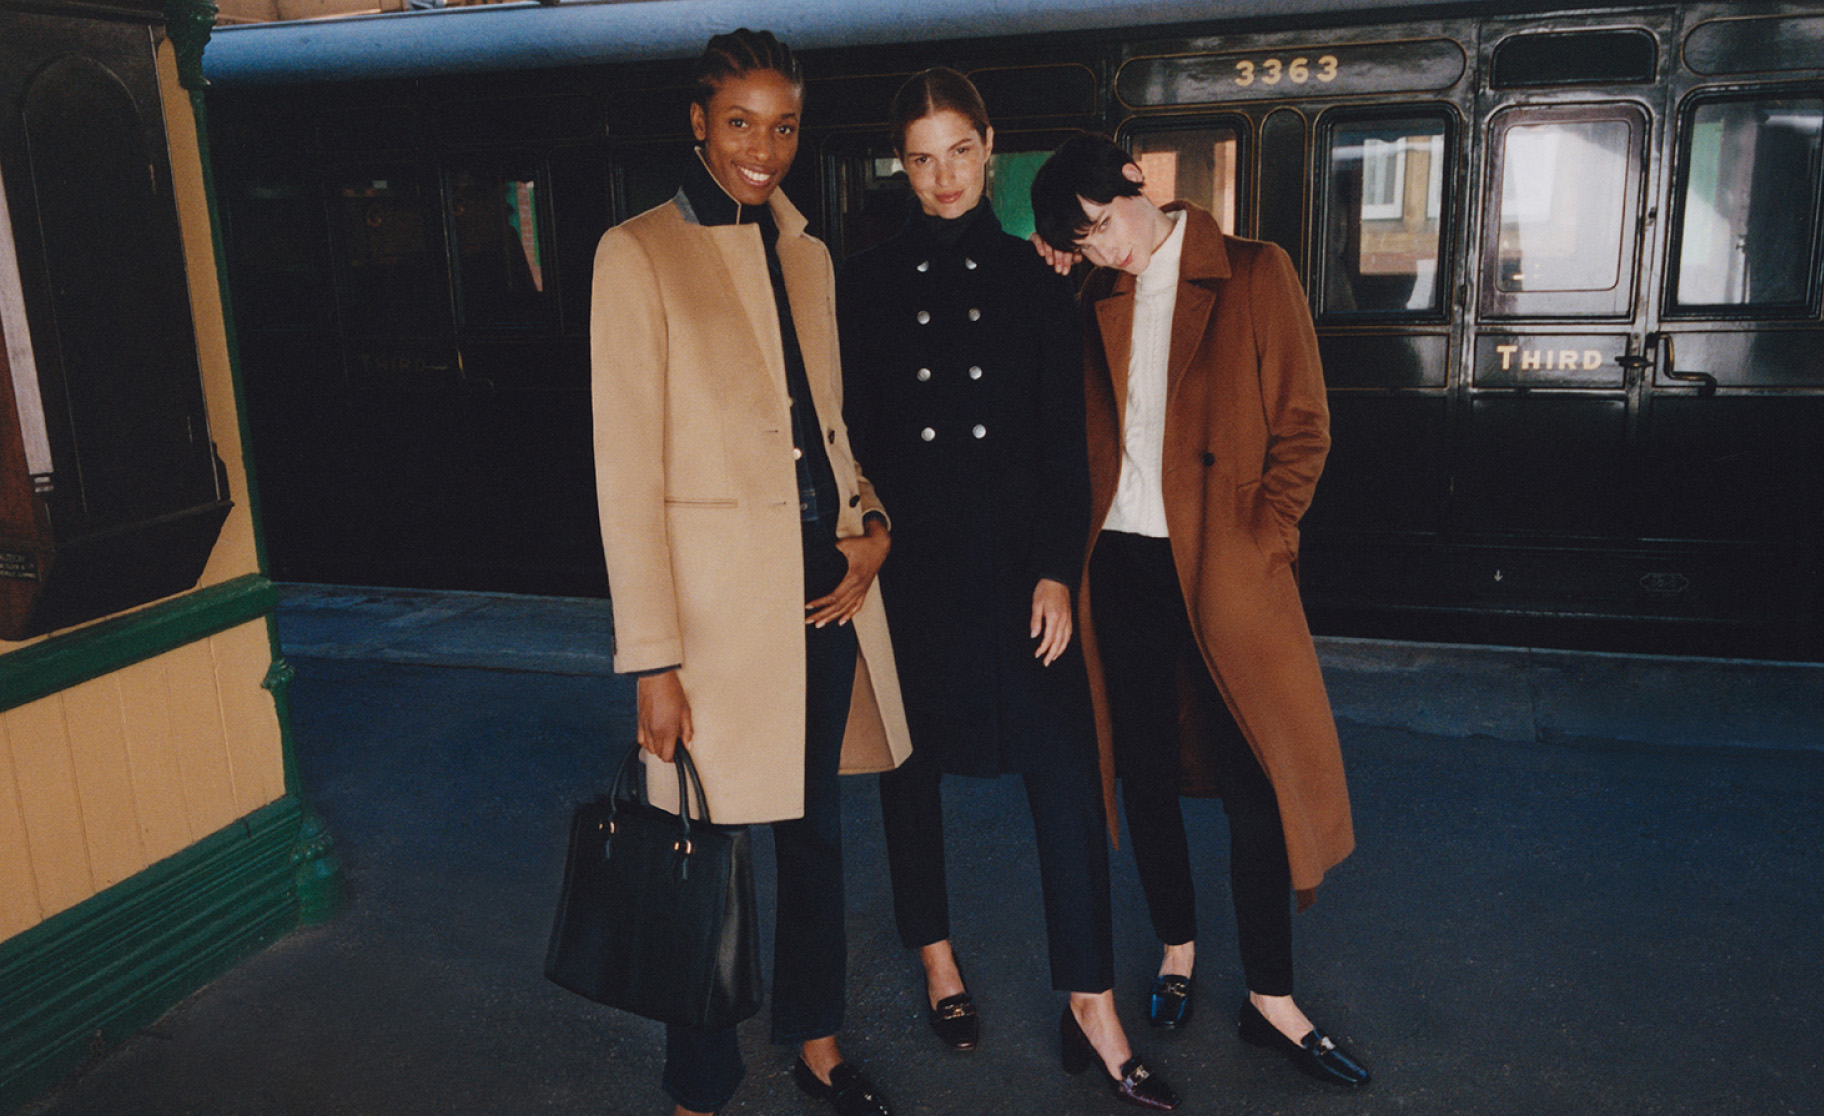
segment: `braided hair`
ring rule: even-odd
[[[708,43],[693,70],[694,86],[693,101],[706,110],[718,88],[728,79],[761,70],[773,70],[802,91],[804,83],[803,71],[793,52],[770,32],[741,28],[732,32],[716,35]]]

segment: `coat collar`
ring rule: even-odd
[[[1168,399],[1175,393],[1203,339],[1222,282],[1232,275],[1223,233],[1212,215],[1194,203],[1175,201],[1161,208],[1166,212],[1183,212],[1187,224],[1179,264],[1179,279],[1172,324],[1168,370]],[[1136,276],[1118,272],[1106,294],[1094,301],[1120,423],[1125,423],[1125,406],[1133,326]]]
[[[794,237],[802,233],[808,222],[779,188],[772,191],[765,214],[737,202],[710,173],[699,147],[693,150],[694,158],[687,162],[683,182],[671,201],[687,224],[706,227],[760,223],[769,218],[781,237]]]
[[[1232,274],[1223,233],[1213,216],[1194,203],[1178,200],[1161,207],[1162,212],[1182,212],[1187,223],[1179,265],[1179,284],[1230,278]],[[1136,276],[1117,271],[1104,298],[1126,296],[1131,297],[1136,289]]]

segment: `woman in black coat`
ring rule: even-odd
[[[918,203],[901,233],[846,262],[837,289],[847,417],[853,447],[894,522],[894,548],[880,576],[914,748],[911,758],[880,782],[897,923],[904,945],[921,950],[931,1026],[950,1047],[970,1050],[979,1038],[979,1017],[950,950],[939,776],[1022,774],[1036,828],[1053,986],[1072,995],[1059,1023],[1066,1069],[1076,1072],[1099,1060],[1121,1099],[1152,1108],[1174,1108],[1178,1098],[1133,1055],[1114,1009],[1106,831],[1086,670],[1072,627],[1072,587],[1079,583],[1089,521],[1081,346],[1070,292],[1024,241],[1003,232],[983,191],[993,136],[978,92],[957,72],[938,68],[912,77],[894,99],[894,142]]]

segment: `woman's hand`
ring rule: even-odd
[[[637,682],[637,741],[642,748],[666,763],[672,762],[677,744],[689,745],[694,734],[690,709],[677,669],[660,674],[640,677]]]
[[[1049,666],[1067,649],[1073,630],[1073,621],[1070,590],[1063,583],[1050,579],[1040,579],[1033,592],[1030,637],[1040,640],[1033,657],[1042,659],[1042,665]]]
[[[806,623],[820,628],[832,620],[844,625],[858,613],[874,580],[890,549],[890,538],[885,524],[876,518],[868,521],[863,536],[836,540],[836,547],[845,554],[849,564],[849,571],[832,593],[806,603]]]
[[[1048,266],[1061,275],[1068,276],[1074,267],[1082,258],[1080,253],[1059,251],[1048,244],[1035,232],[1029,238],[1035,249]]]

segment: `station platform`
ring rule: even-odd
[[[1349,772],[1358,847],[1294,924],[1301,1006],[1374,1069],[1376,1081],[1358,1094],[1332,1092],[1234,1036],[1242,989],[1227,899],[1226,838],[1219,802],[1186,800],[1201,913],[1196,1019],[1180,1034],[1147,1030],[1140,1007],[1158,956],[1129,854],[1113,853],[1117,997],[1137,1050],[1186,1097],[1181,1113],[1472,1116],[1824,1116],[1824,995],[1824,666],[1320,639]],[[609,605],[598,601],[292,585],[279,612],[304,792],[335,834],[351,901],[335,920],[297,932],[213,983],[71,1081],[19,1111],[30,1116],[661,1116],[662,1027],[570,996],[541,978],[570,805],[598,791],[632,733],[631,686],[609,669]],[[850,944],[849,1017],[841,1041],[905,1116],[1093,1116],[1124,1111],[1097,1081],[1061,1074],[1029,819],[1018,779],[945,781],[955,942],[983,1016],[983,1047],[963,1056],[942,1049],[924,1025],[919,967],[894,934],[873,779],[844,781]],[[822,1116],[790,1081],[791,1052],[767,1045],[765,1012],[741,1028],[749,1075],[727,1116]],[[770,843],[760,841],[761,888],[770,895]]]

